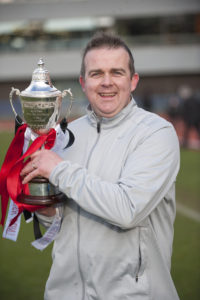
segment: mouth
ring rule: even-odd
[[[117,94],[113,92],[114,93],[99,93],[100,96],[104,98],[111,98],[115,96]]]

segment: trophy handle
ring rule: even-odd
[[[17,115],[17,111],[16,113],[15,109],[13,105],[12,98],[14,93],[17,93],[15,94],[19,96],[20,94],[20,93],[19,89],[16,89],[12,87],[9,97],[11,106],[16,119]]]
[[[67,109],[66,116],[66,120],[69,115],[70,115],[74,99],[73,95],[71,91],[71,89],[65,89],[67,90],[63,90],[62,94],[62,98],[64,98],[68,93],[70,96],[70,104],[68,108]]]

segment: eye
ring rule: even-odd
[[[123,74],[119,71],[115,71],[114,74],[119,75]]]
[[[125,73],[121,70],[115,69],[117,70],[113,70],[112,73],[114,76],[123,76],[124,74]]]
[[[95,78],[97,78],[101,76],[102,74],[102,72],[100,71],[95,71],[90,73],[90,77]]]

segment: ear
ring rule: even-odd
[[[131,81],[131,91],[133,92],[136,88],[139,81],[139,74],[138,73],[134,73],[134,74]]]
[[[83,92],[85,92],[85,82],[83,76],[80,75],[79,80],[79,82],[82,88]]]

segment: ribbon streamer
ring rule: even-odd
[[[8,150],[0,172],[0,187],[1,203],[1,207],[2,215],[0,225],[4,226],[9,197],[13,200],[18,207],[18,214],[11,221],[9,226],[15,223],[15,222],[24,209],[32,212],[42,207],[38,205],[30,205],[21,203],[17,201],[18,196],[23,192],[26,194],[29,194],[28,188],[28,184],[22,185],[22,179],[20,175],[22,169],[29,161],[29,156],[35,152],[43,146],[46,149],[51,149],[55,142],[56,137],[56,133],[55,129],[51,129],[47,134],[37,137],[23,155],[22,154],[24,143],[24,134],[28,124],[24,124],[19,127],[15,136]],[[28,159],[25,161],[23,160]]]

